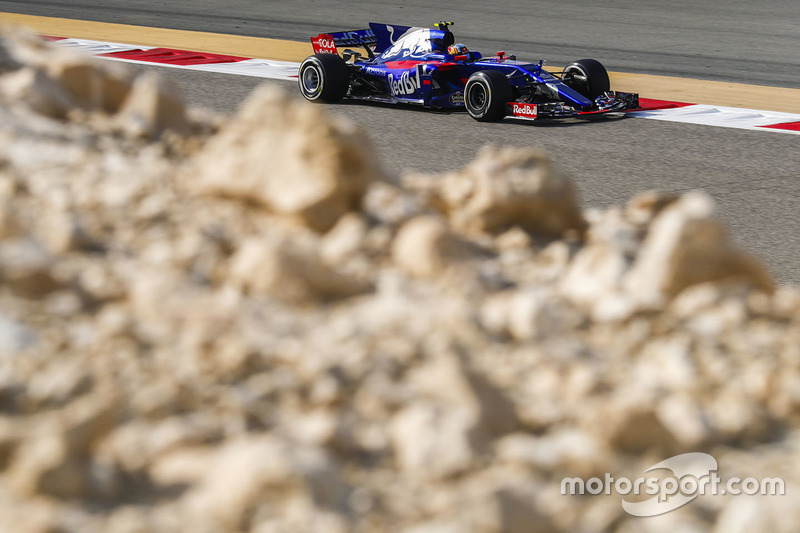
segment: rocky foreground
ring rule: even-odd
[[[488,147],[464,168],[445,175],[385,176],[363,130],[265,86],[228,122],[187,109],[161,80],[51,48],[28,34],[6,28],[0,31],[0,530],[17,532],[284,531],[533,532],[798,531],[800,521],[800,292],[775,286],[761,264],[732,245],[703,192],[674,197],[648,192],[605,212],[581,210],[574,186],[537,151]],[[700,451],[715,455],[721,478],[783,476],[786,497],[704,496],[675,512],[654,518],[635,518],[624,513],[618,496],[562,496],[562,477],[640,476],[646,468],[675,454]]]

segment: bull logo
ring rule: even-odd
[[[402,37],[383,53],[383,57],[419,59],[430,53],[432,49],[430,42],[430,34],[429,30],[420,30]]]

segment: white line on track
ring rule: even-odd
[[[153,47],[147,47],[134,45],[130,45],[118,43],[96,41],[80,39],[73,39],[62,39],[54,42],[61,47],[69,48],[93,55],[121,52],[125,52],[137,50],[149,50]]]
[[[282,80],[296,80],[299,68],[299,63],[277,61],[261,59],[251,59],[230,63],[215,63],[192,65],[180,65],[147,61],[141,61],[109,57],[100,57],[103,59],[145,65],[200,71],[212,72]]]
[[[800,115],[780,112],[755,110],[740,108],[696,104],[679,108],[632,112],[630,115],[640,118],[716,126],[744,129],[756,129],[760,131],[768,131],[798,134],[800,131],[795,131],[767,128],[763,126],[788,123],[800,121]]]

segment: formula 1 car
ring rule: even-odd
[[[434,29],[371,23],[369,29],[322,34],[310,39],[315,53],[300,64],[298,80],[301,93],[309,101],[335,102],[344,98],[389,103],[404,103],[442,109],[464,108],[477,121],[496,121],[508,116],[532,119],[554,118],[601,114],[639,108],[638,94],[611,91],[607,72],[601,63],[593,59],[581,59],[570,64],[561,72],[549,72],[543,68],[544,60],[534,63],[517,62],[515,57],[499,51],[495,57],[488,58],[457,43],[449,27],[453,22],[439,22]],[[339,56],[339,47],[361,47],[364,53],[347,48]]]

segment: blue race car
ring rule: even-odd
[[[302,95],[309,101],[335,102],[344,98],[389,103],[404,103],[442,109],[465,108],[474,119],[481,121],[496,121],[508,116],[530,119],[555,118],[623,111],[640,107],[637,94],[611,91],[607,72],[601,63],[592,59],[584,59],[571,63],[561,72],[549,72],[543,68],[544,60],[534,63],[517,62],[515,56],[506,56],[504,51],[489,59],[457,42],[449,28],[452,22],[440,22],[432,29],[372,23],[368,29],[322,34],[311,39],[315,54],[305,59],[300,65],[298,82]],[[366,54],[347,48],[339,55],[339,47],[361,47]]]

